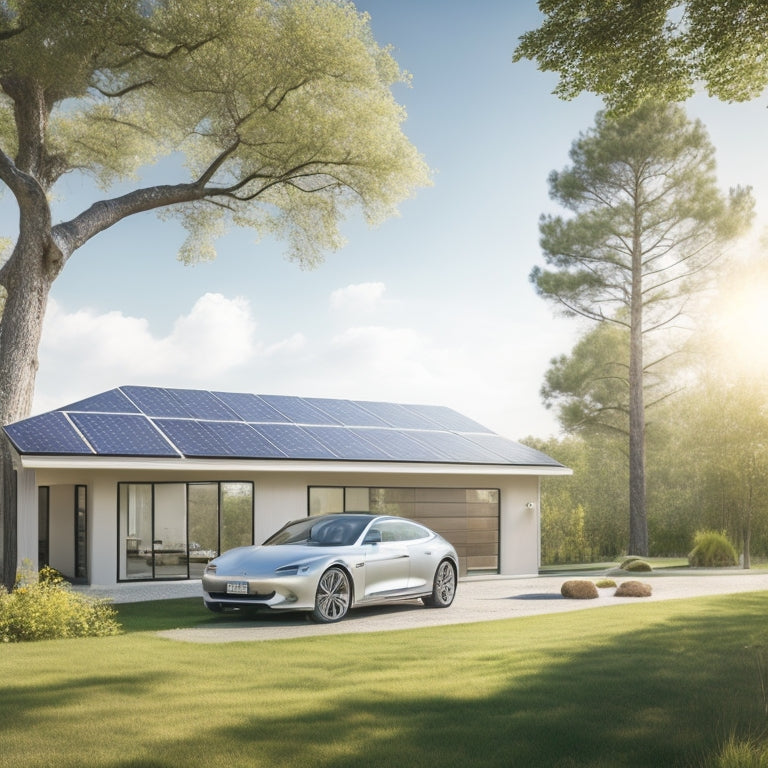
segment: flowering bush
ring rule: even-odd
[[[116,611],[107,600],[95,599],[76,593],[58,572],[50,568],[43,568],[39,574],[25,567],[19,574],[15,588],[10,592],[0,586],[0,641],[7,643],[60,638],[116,635],[120,630]]]

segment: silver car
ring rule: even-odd
[[[205,606],[217,613],[229,609],[266,609],[310,612],[315,621],[325,624],[341,620],[352,607],[417,597],[430,607],[449,607],[453,601],[457,587],[458,557],[452,545],[430,529],[405,518],[359,513],[346,513],[310,517],[288,523],[260,546],[241,547],[227,551],[209,563],[202,578]]]

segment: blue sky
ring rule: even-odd
[[[306,271],[283,259],[283,244],[267,239],[256,243],[252,232],[233,231],[218,242],[218,260],[188,268],[175,259],[184,234],[176,225],[149,214],[127,220],[94,239],[74,255],[53,288],[42,342],[34,412],[42,412],[124,383],[435,404],[451,406],[512,439],[557,434],[557,420],[543,406],[538,393],[550,358],[569,351],[582,325],[559,317],[534,292],[527,275],[541,259],[538,244],[538,215],[556,210],[547,195],[547,175],[567,164],[571,142],[591,125],[601,102],[590,94],[566,103],[551,95],[556,77],[538,72],[531,62],[511,63],[518,36],[539,23],[535,0],[359,0],[357,7],[369,13],[376,40],[393,45],[397,61],[414,76],[411,88],[397,87],[396,96],[409,112],[405,130],[434,170],[434,185],[402,204],[400,216],[371,231],[355,219],[346,224],[347,245],[315,270]],[[746,105],[724,105],[699,96],[687,105],[690,116],[702,117],[717,148],[721,185],[751,184],[762,206],[768,170],[764,146],[768,116],[765,98]],[[82,180],[70,176],[58,187],[53,218],[66,218],[90,204],[100,194]],[[11,196],[0,197],[0,226],[10,233],[17,214]],[[151,173],[171,182],[179,172],[170,161]]]

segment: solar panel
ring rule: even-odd
[[[270,406],[261,398],[253,394],[239,393],[213,392],[215,396],[224,403],[244,421],[258,423],[262,422],[271,423],[278,423],[285,422],[285,416]]]
[[[443,406],[409,405],[369,401],[217,392],[126,385],[74,403],[56,411],[30,418],[4,428],[19,452],[24,454],[192,457],[202,458],[287,459],[500,464],[531,466],[563,466],[540,452],[500,436],[459,413]]]
[[[333,453],[338,458],[349,460],[364,460],[371,461],[392,460],[391,456],[375,444],[349,429],[342,427],[306,426],[305,430]]]
[[[337,420],[315,408],[304,398],[288,396],[263,395],[259,397],[285,416],[287,422],[298,424],[312,424],[316,425],[327,424],[341,424]]]
[[[370,426],[387,427],[388,424],[353,401],[324,398],[307,398],[307,402],[324,413],[329,415],[334,421],[349,427],[356,426]]]
[[[381,402],[359,401],[358,405],[382,420],[391,427],[402,429],[435,429],[439,426],[433,421],[399,404]]]
[[[162,433],[166,435],[175,447],[185,456],[207,457],[224,456],[232,455],[227,444],[206,428],[206,424],[200,421],[185,419],[156,419],[154,424]]]
[[[95,396],[87,398],[59,409],[61,411],[67,412],[71,411],[88,412],[119,413],[139,413],[138,408],[118,389],[113,389]]]
[[[476,432],[492,434],[492,431],[475,421],[451,409],[444,406],[420,405],[405,405],[403,407],[431,421],[436,427],[455,432]]]
[[[192,413],[185,407],[167,389],[139,386],[125,386],[120,388],[139,409],[145,415],[155,417],[192,417]]]
[[[562,466],[561,464],[542,452],[503,437],[494,433],[489,434],[473,434],[467,438],[500,457],[501,461],[496,463],[506,463],[527,466]]]
[[[374,428],[368,429],[356,428],[351,430],[359,436],[374,443],[380,449],[388,454],[393,460],[402,461],[429,462],[444,462],[448,460],[448,456],[436,451],[411,437],[411,433],[407,433],[391,429],[382,429]]]
[[[167,434],[174,444],[185,456],[196,457],[210,457],[225,456],[241,458],[287,458],[286,454],[256,431],[250,426],[242,422],[207,422],[177,419],[156,420],[156,425]]]
[[[450,432],[431,430],[423,430],[406,433],[411,437],[417,440],[432,449],[438,454],[444,455],[444,460],[459,463],[499,463],[499,456],[460,435]]]
[[[71,419],[85,436],[96,452],[101,455],[126,456],[179,456],[166,439],[165,440],[144,415],[111,414],[83,414],[71,414]]]
[[[5,427],[5,431],[20,453],[71,455],[92,454],[91,449],[83,440],[63,413],[59,412],[50,412],[41,415],[35,416]]]
[[[211,392],[199,390],[168,389],[168,393],[179,402],[192,418],[207,420],[239,420],[238,415]]]
[[[262,424],[260,425],[251,425],[254,430],[271,443],[281,448],[289,458],[304,459],[335,459],[340,458],[331,451],[312,437],[305,429],[293,424]]]

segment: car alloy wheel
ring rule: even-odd
[[[319,623],[331,623],[341,620],[347,614],[350,604],[351,592],[349,578],[345,571],[337,567],[332,567],[323,573],[318,584],[315,601],[315,607],[312,613],[312,618]]]
[[[424,603],[431,607],[447,607],[452,604],[456,590],[456,574],[453,566],[448,560],[444,560],[439,565],[436,571],[433,584],[433,590],[432,595],[424,599]]]

